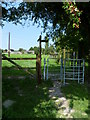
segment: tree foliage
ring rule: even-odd
[[[42,27],[44,28],[44,32],[45,32],[45,30],[49,37],[53,39],[53,41],[56,40],[58,46],[60,43],[61,47],[72,48],[74,48],[76,51],[77,49],[82,52],[82,49],[84,49],[84,53],[86,54],[82,55],[89,58],[90,47],[90,36],[89,32],[90,28],[90,2],[88,3],[73,3],[69,2],[69,3],[53,2],[48,3],[38,2],[33,3],[27,2],[23,2],[18,5],[17,8],[11,4],[12,5],[8,7],[8,3],[6,3],[4,2],[2,6],[2,11],[3,21],[7,21],[12,22],[15,24],[19,23],[23,25],[28,21],[28,25],[32,20],[35,25],[36,22],[39,26],[40,25],[42,21]],[[81,47],[82,45],[83,43],[83,48]],[[81,49],[78,49],[79,48]]]

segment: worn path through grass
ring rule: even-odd
[[[52,86],[49,90],[49,96],[52,100],[53,99],[54,102],[57,109],[56,119],[57,118],[80,118],[85,119],[83,118],[88,118],[88,110],[89,106],[88,108],[89,104],[88,93],[86,83],[84,84],[79,84],[75,81],[68,81],[68,85],[67,83],[64,87],[63,84],[59,81],[53,81],[53,88]]]
[[[61,91],[61,87],[62,83],[59,81],[53,81],[53,87],[49,88],[49,96],[52,100],[53,99],[54,102],[57,109],[57,113],[56,118],[73,118],[71,114],[72,113],[75,111],[69,107],[69,102],[66,98]]]
[[[72,118],[83,118],[81,119],[86,118],[88,118],[88,113],[89,99],[88,94],[87,83],[86,82],[83,84],[78,84],[77,81],[68,81],[68,85],[64,86],[61,87],[61,90],[66,98],[69,102],[69,107],[72,109],[74,109],[74,111],[71,115],[74,117]]]

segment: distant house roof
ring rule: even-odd
[[[27,51],[27,53],[33,53],[34,55],[34,50],[31,50]]]

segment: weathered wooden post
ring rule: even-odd
[[[37,60],[38,58],[37,62],[38,66],[38,71],[39,69],[38,74],[39,72],[38,77],[38,82],[40,85],[41,81],[41,34],[38,40],[39,42],[39,43],[40,55],[39,53]]]
[[[9,35],[8,44],[8,57],[10,57],[10,33],[9,31]]]
[[[63,65],[64,65],[65,53],[65,47],[63,50]]]
[[[41,75],[41,42],[49,42],[46,40],[41,40],[41,34],[38,40],[39,42],[39,47],[40,51],[39,58],[40,59],[39,64],[39,76],[40,74],[39,79],[40,77],[39,83],[41,83],[41,78],[42,80]]]
[[[61,56],[61,63],[60,72],[60,76],[62,82],[63,79],[63,60]]]
[[[44,57],[44,81],[45,79],[45,71],[46,59]]]
[[[64,86],[65,84],[65,76],[66,78],[65,73],[65,64],[66,62],[64,58]]]
[[[39,38],[39,42],[40,52],[40,63],[41,61],[41,34]]]
[[[70,53],[69,52],[71,51],[67,50],[68,54],[67,56],[68,62],[68,67],[70,65],[69,58]]]
[[[37,78],[38,84],[42,83],[41,82],[41,70],[40,59],[40,55],[37,54],[36,57],[37,58],[36,61],[36,66]]]

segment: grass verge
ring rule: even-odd
[[[74,113],[72,113],[73,118],[88,118],[88,112],[87,114],[88,108],[88,104],[89,106],[88,101],[88,93],[87,86],[88,85],[84,84],[85,85],[79,84],[75,81],[69,81],[69,84],[65,86],[61,86],[63,87],[61,89],[65,96],[69,101],[69,105],[71,109],[74,109]]]

